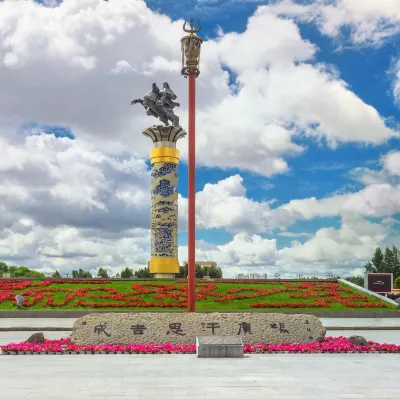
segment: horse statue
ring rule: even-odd
[[[173,108],[176,106],[180,107],[180,104],[174,101],[177,97],[170,87],[168,83],[164,81],[162,90],[159,89],[155,82],[152,86],[152,91],[148,93],[141,99],[136,99],[131,101],[131,105],[138,103],[142,104],[146,111],[147,115],[156,117],[168,127],[170,121],[173,126],[179,126],[179,117],[174,114]]]

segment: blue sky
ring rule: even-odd
[[[156,121],[145,116],[139,107],[128,107],[131,99],[148,91],[153,81],[168,80],[182,105],[178,112],[184,126],[187,113],[187,87],[179,72],[179,44],[181,19],[200,18],[204,42],[201,63],[202,72],[197,82],[198,113],[197,124],[198,259],[218,260],[228,277],[240,272],[280,273],[289,276],[297,274],[358,274],[377,246],[400,245],[400,147],[399,132],[400,110],[400,7],[384,0],[380,7],[368,2],[361,6],[357,0],[307,1],[283,0],[270,1],[154,0],[131,2],[127,0],[99,0],[31,1],[24,2],[0,1],[0,22],[10,29],[0,37],[0,83],[3,88],[0,100],[1,143],[10,157],[0,161],[3,187],[4,236],[0,241],[0,260],[22,259],[25,264],[47,271],[59,268],[65,272],[79,265],[89,270],[107,266],[112,272],[128,265],[136,268],[145,265],[149,255],[148,217],[149,167],[148,152],[151,145],[139,132]],[[179,172],[180,213],[179,259],[186,260],[187,243],[185,210],[187,194],[186,140],[178,143],[182,155]],[[44,30],[39,21],[53,21]]]
[[[400,148],[399,140],[395,139],[378,146],[373,146],[354,144],[340,144],[338,148],[332,149],[306,138],[299,138],[295,141],[308,147],[308,151],[303,155],[289,159],[290,173],[267,179],[262,178],[258,175],[242,173],[246,180],[247,196],[259,201],[275,198],[277,205],[288,202],[292,199],[298,199],[312,197],[323,198],[339,190],[353,191],[361,186],[348,177],[348,172],[357,167],[363,166],[376,167],[381,156],[391,150]],[[317,45],[319,49],[315,62],[322,62],[334,66],[352,91],[364,101],[374,107],[385,118],[389,118],[388,125],[399,126],[400,111],[394,100],[392,92],[393,78],[389,72],[394,59],[400,57],[400,36],[396,36],[378,48],[352,45],[344,40],[344,44],[323,35],[314,24],[302,24],[299,27],[302,37]],[[228,5],[217,1],[211,2],[210,7],[203,6],[196,1],[186,1],[184,6],[173,1],[147,0],[148,7],[174,18],[188,18],[193,15],[195,19],[201,19],[203,29],[201,33],[202,37],[215,37],[218,25],[226,32],[236,31],[243,32],[246,28],[247,21],[259,5],[268,4],[268,1],[244,2],[232,2]],[[197,171],[197,189],[200,190],[208,182],[216,182],[232,174],[234,170],[224,171],[200,167]],[[338,226],[339,218],[323,218],[304,223],[299,223],[290,230],[313,232],[322,227]],[[206,240],[221,243],[227,240],[227,233],[218,229],[209,231],[200,231],[198,236]],[[182,164],[181,169],[180,192],[187,196],[187,174],[186,165]],[[281,246],[289,244],[290,238],[279,237]],[[185,243],[186,234],[182,233],[180,237],[181,242]],[[400,220],[398,214],[393,216]],[[350,184],[353,190],[347,188]],[[299,1],[296,3],[308,3]]]

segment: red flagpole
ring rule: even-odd
[[[189,99],[188,132],[188,312],[195,312],[195,286],[196,282],[195,271],[195,245],[196,237],[195,214],[195,197],[196,193],[195,180],[195,173],[196,163],[195,158],[196,154],[195,135],[195,91],[196,87],[195,85],[196,77],[192,72],[188,77],[188,83],[189,91],[188,95]]]

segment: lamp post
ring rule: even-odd
[[[195,217],[195,194],[196,192],[195,183],[195,91],[196,87],[195,80],[199,75],[199,66],[201,45],[204,40],[195,34],[201,30],[201,24],[198,21],[198,28],[194,29],[194,21],[192,17],[189,23],[191,29],[186,29],[186,20],[183,26],[183,30],[190,34],[181,38],[182,62],[182,69],[181,74],[188,79],[188,168],[188,312],[195,312]]]

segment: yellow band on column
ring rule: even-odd
[[[169,258],[155,257],[150,259],[149,265],[149,269],[150,273],[154,274],[155,273],[165,273],[163,274],[169,273],[178,274],[179,272],[179,263],[177,258]]]
[[[150,152],[150,156],[151,164],[162,162],[167,162],[172,163],[179,164],[179,152],[180,151],[175,148],[165,147],[162,147],[158,148],[152,148]]]

